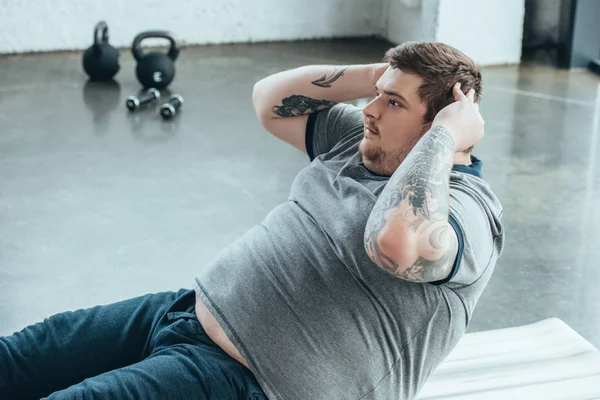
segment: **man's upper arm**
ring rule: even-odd
[[[464,240],[460,256],[460,264],[458,269],[454,271],[450,280],[455,285],[469,285],[478,280],[491,265],[493,267],[502,250],[504,241],[503,227],[501,221],[501,206],[497,198],[483,190],[473,190],[474,186],[461,184],[461,181],[451,182],[449,220],[460,234]],[[484,187],[488,185],[481,185],[480,189]]]
[[[345,139],[351,137],[362,136],[364,122],[362,109],[350,104],[344,103],[340,103],[326,110],[321,111],[309,115],[306,127],[305,147],[311,161],[318,156],[329,152],[339,143]]]
[[[260,122],[270,133],[293,146],[299,150],[309,155],[311,160],[321,154],[327,153],[346,135],[362,134],[363,128],[363,115],[361,109],[347,103],[340,103],[328,109],[300,116],[284,117],[259,116]]]
[[[305,142],[305,137],[309,115],[303,115],[299,116],[282,118],[264,118],[260,119],[261,123],[265,129],[278,138],[288,143],[304,153],[307,153]]]

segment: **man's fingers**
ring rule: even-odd
[[[474,103],[475,99],[475,91],[473,88],[469,89],[469,90],[466,95],[461,91],[461,84],[462,83],[458,82],[453,86],[453,94],[455,101],[467,100],[471,102],[472,103]]]
[[[453,94],[455,101],[460,101],[466,99],[465,95],[464,94],[460,89],[461,89],[461,84],[462,83],[458,82],[453,86]]]
[[[475,98],[475,91],[472,87],[467,93],[466,97],[470,100],[468,101],[474,102]]]

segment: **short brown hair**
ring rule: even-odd
[[[454,101],[452,90],[453,84],[461,82],[461,90],[465,93],[472,87],[475,91],[475,101],[479,103],[482,90],[482,77],[479,69],[471,58],[455,48],[446,44],[437,42],[406,42],[388,50],[383,61],[389,63],[393,68],[419,76],[424,80],[420,87],[418,93],[422,101],[426,102],[427,108],[424,122],[431,122],[439,111]]]

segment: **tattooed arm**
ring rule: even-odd
[[[255,110],[261,124],[271,133],[302,151],[306,152],[304,138],[307,120],[309,114],[332,107],[338,103],[372,96],[375,83],[388,67],[387,63],[377,64],[346,66],[306,66],[278,73],[265,78],[255,84],[252,97]]]
[[[365,232],[365,246],[370,257],[378,266],[403,279],[416,282],[426,282],[442,280],[448,276],[451,271],[458,249],[457,236],[448,221],[449,177],[453,163],[454,143],[450,133],[445,127],[435,126],[424,135],[390,179],[372,211]]]
[[[258,114],[270,118],[278,118],[304,115],[328,108],[338,103],[372,96],[374,84],[387,69],[388,63],[378,64],[357,65],[349,66],[334,66],[316,65],[306,66],[277,73],[261,80],[254,85],[253,96],[253,104]]]
[[[458,250],[458,237],[449,222],[449,176],[454,163],[455,153],[466,151],[482,138],[484,122],[479,112],[479,106],[474,101],[475,91],[470,89],[465,97],[457,83],[452,90],[456,101],[443,109],[436,115],[431,128],[414,147],[392,176],[372,210],[366,226],[364,238],[366,250],[370,258],[381,268],[404,280],[415,282],[429,282],[443,280],[451,273]]]

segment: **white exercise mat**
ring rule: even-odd
[[[583,400],[600,399],[600,352],[592,345],[562,321],[554,317],[526,326],[472,333],[466,334],[448,358],[435,370],[419,394],[418,399],[478,399],[519,400],[523,399],[558,400]]]

